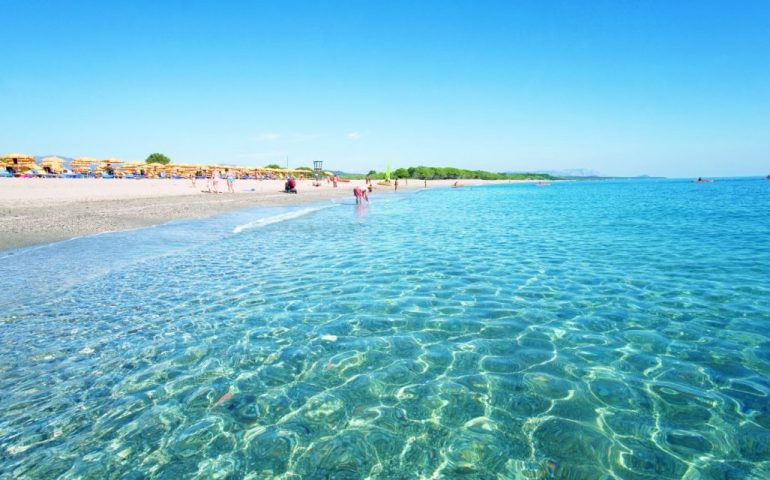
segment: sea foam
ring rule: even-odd
[[[254,229],[300,217],[314,212],[338,206],[340,204],[330,204],[319,206],[309,207],[272,216],[263,217],[247,223],[239,225],[234,228],[232,233],[238,234],[246,230]]]

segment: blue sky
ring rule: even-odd
[[[587,168],[608,175],[716,176],[721,175],[767,175],[770,165],[770,1],[648,1],[312,1],[0,1],[3,35],[0,44],[0,151],[143,160],[150,152],[161,151],[177,162],[261,165],[274,162],[299,167],[321,159],[327,168],[362,172],[386,166],[435,165],[503,171],[521,171]]]

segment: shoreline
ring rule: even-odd
[[[353,187],[366,185],[363,179],[339,183],[337,189],[328,182],[313,188],[311,180],[298,181],[298,195],[283,193],[283,180],[237,180],[234,185],[235,193],[205,194],[206,180],[198,180],[194,188],[189,180],[155,179],[130,180],[126,179],[36,179],[10,178],[0,180],[0,252],[107,232],[144,228],[176,220],[204,218],[227,212],[250,208],[309,204],[353,196]],[[424,188],[423,180],[413,180],[406,184],[401,180],[398,191],[416,191]],[[488,185],[513,182],[509,181],[461,180],[462,186]],[[450,188],[455,180],[429,180],[428,188]],[[394,193],[394,187],[382,186],[375,183],[373,195]],[[226,191],[226,185],[223,180],[218,187]],[[528,180],[514,183],[530,183]]]

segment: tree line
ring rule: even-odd
[[[432,180],[447,179],[471,179],[494,180],[554,180],[558,178],[548,174],[534,173],[498,173],[479,170],[470,170],[451,167],[438,167],[416,166],[418,167],[399,168],[391,172],[390,178],[402,178]],[[385,172],[379,172],[372,170],[368,174],[371,178],[378,179],[383,179],[387,176]],[[349,177],[359,177],[358,175],[354,176]]]

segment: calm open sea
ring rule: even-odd
[[[436,189],[400,196],[374,197],[370,207],[336,204],[244,211],[201,221],[177,222],[149,229],[95,236],[0,254],[0,478],[171,478],[392,479],[435,478],[512,479],[770,479],[770,181],[724,178],[708,185],[681,181],[615,181]]]

